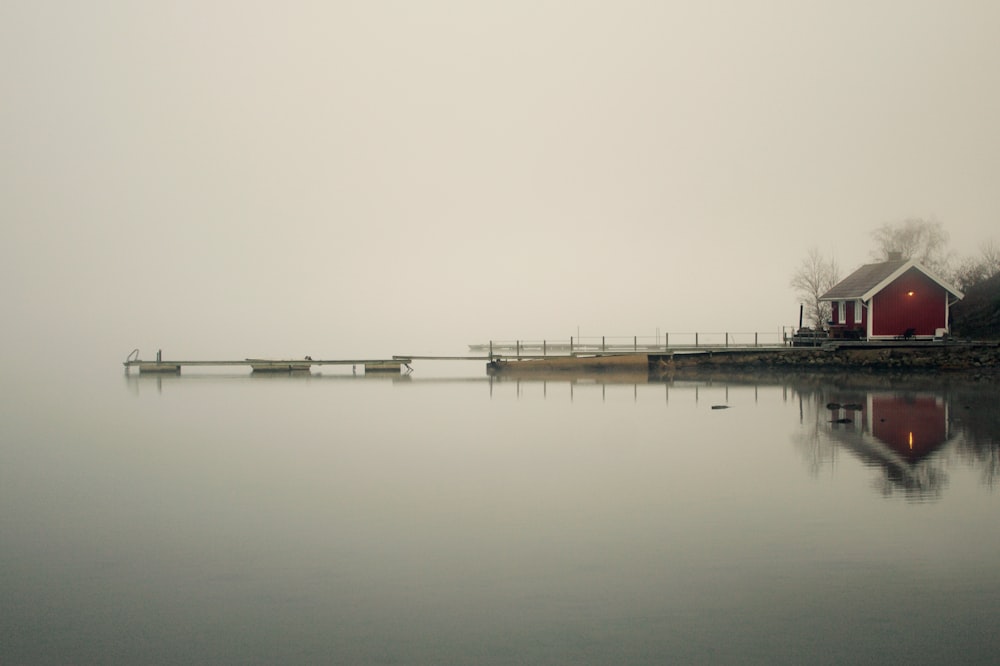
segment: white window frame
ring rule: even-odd
[[[863,303],[860,299],[855,302],[854,319],[854,323],[859,324],[863,322],[862,311]]]
[[[837,323],[843,324],[846,323],[846,318],[845,309],[846,301],[838,301],[838,316]]]

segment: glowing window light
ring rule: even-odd
[[[914,296],[915,291],[909,291],[908,290],[907,295],[911,297]]]
[[[913,449],[913,433],[909,431],[909,447],[912,452]]]

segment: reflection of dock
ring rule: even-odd
[[[649,374],[651,359],[650,355],[632,353],[628,354],[599,356],[553,356],[524,360],[508,360],[498,359],[490,361],[487,365],[487,375],[516,375],[529,376],[539,374],[571,374],[578,375],[612,373]]]

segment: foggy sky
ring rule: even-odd
[[[8,0],[0,5],[0,261],[5,316],[3,353],[76,352],[118,363],[133,347],[175,358],[237,358],[256,355],[333,357],[462,351],[465,344],[493,339],[652,334],[659,331],[775,331],[798,320],[798,300],[788,283],[792,271],[813,244],[837,258],[844,274],[870,258],[872,228],[914,216],[941,220],[960,255],[999,235],[1000,4],[992,2],[370,2],[61,2]]]

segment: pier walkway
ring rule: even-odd
[[[578,359],[586,363],[603,357],[613,364],[628,362],[624,358],[611,360],[615,357],[644,356],[648,362],[667,361],[676,357],[692,358],[704,355],[736,356],[761,352],[779,356],[789,353],[806,351],[787,342],[762,341],[756,334],[746,342],[738,342],[728,335],[722,340],[705,344],[696,336],[693,344],[642,344],[636,339],[631,344],[615,343],[603,340],[598,344],[581,344],[573,340],[569,342],[532,341],[492,342],[481,345],[469,345],[470,353],[466,355],[394,355],[388,358],[314,359],[310,357],[287,359],[248,358],[239,360],[164,360],[159,351],[155,360],[141,360],[138,349],[132,351],[123,363],[127,374],[135,368],[140,373],[180,374],[182,367],[249,367],[253,373],[310,373],[313,366],[351,365],[355,371],[359,365],[366,373],[391,373],[412,372],[412,361],[482,361],[488,363],[542,359],[553,361]],[[854,341],[832,340],[811,348],[817,351],[832,352],[848,350],[965,348],[982,346],[983,343],[929,340]]]
[[[547,358],[555,356],[579,356],[635,354],[642,353],[664,355],[689,352],[719,352],[752,349],[783,349],[791,346],[791,338],[787,327],[781,332],[758,332],[740,333],[724,332],[712,333],[699,332],[650,336],[611,337],[607,336],[588,336],[557,340],[492,340],[487,343],[469,345],[470,352],[484,352],[490,359],[533,358]]]

